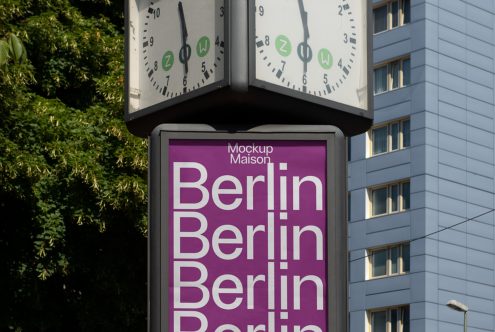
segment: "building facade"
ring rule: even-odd
[[[495,331],[495,178],[495,77],[494,72],[495,40],[495,0],[371,0],[374,6],[374,34],[375,125],[369,132],[350,139],[348,174],[349,210],[350,332],[463,332],[463,314],[446,307],[448,300],[457,300],[469,306],[468,331],[473,332]]]

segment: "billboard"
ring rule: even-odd
[[[160,206],[152,206],[150,233],[150,269],[151,331],[198,332],[283,331],[338,331],[331,327],[346,318],[345,266],[336,266],[338,261],[346,262],[346,257],[335,257],[345,253],[345,220],[337,201],[345,202],[334,178],[342,167],[338,163],[335,134],[294,132],[290,134],[242,133],[173,132],[164,130],[158,133],[152,148],[151,201]]]

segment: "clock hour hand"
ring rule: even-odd
[[[297,50],[299,58],[303,61],[304,67],[304,75],[307,71],[307,64],[311,61],[312,55],[312,51],[308,43],[308,40],[310,36],[309,32],[308,23],[308,14],[305,10],[304,4],[303,0],[298,0],[299,9],[301,17],[304,33],[304,41],[298,45],[298,50]]]
[[[187,42],[188,33],[184,14],[183,6],[181,1],[179,1],[178,6],[179,13],[180,23],[182,34],[182,46],[179,53],[179,59],[184,65],[185,71],[186,76],[188,72],[188,61],[191,55],[191,49]]]

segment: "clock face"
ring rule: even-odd
[[[367,0],[255,0],[255,24],[256,80],[273,84],[283,87],[282,91],[288,94],[301,93],[363,109],[367,109],[368,101],[367,18]]]
[[[129,0],[129,31],[128,35],[129,53],[129,114],[160,103],[184,96],[223,80],[224,76],[224,17],[225,13],[224,0]]]

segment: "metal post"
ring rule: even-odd
[[[464,332],[467,332],[467,311],[465,311],[464,314]]]

